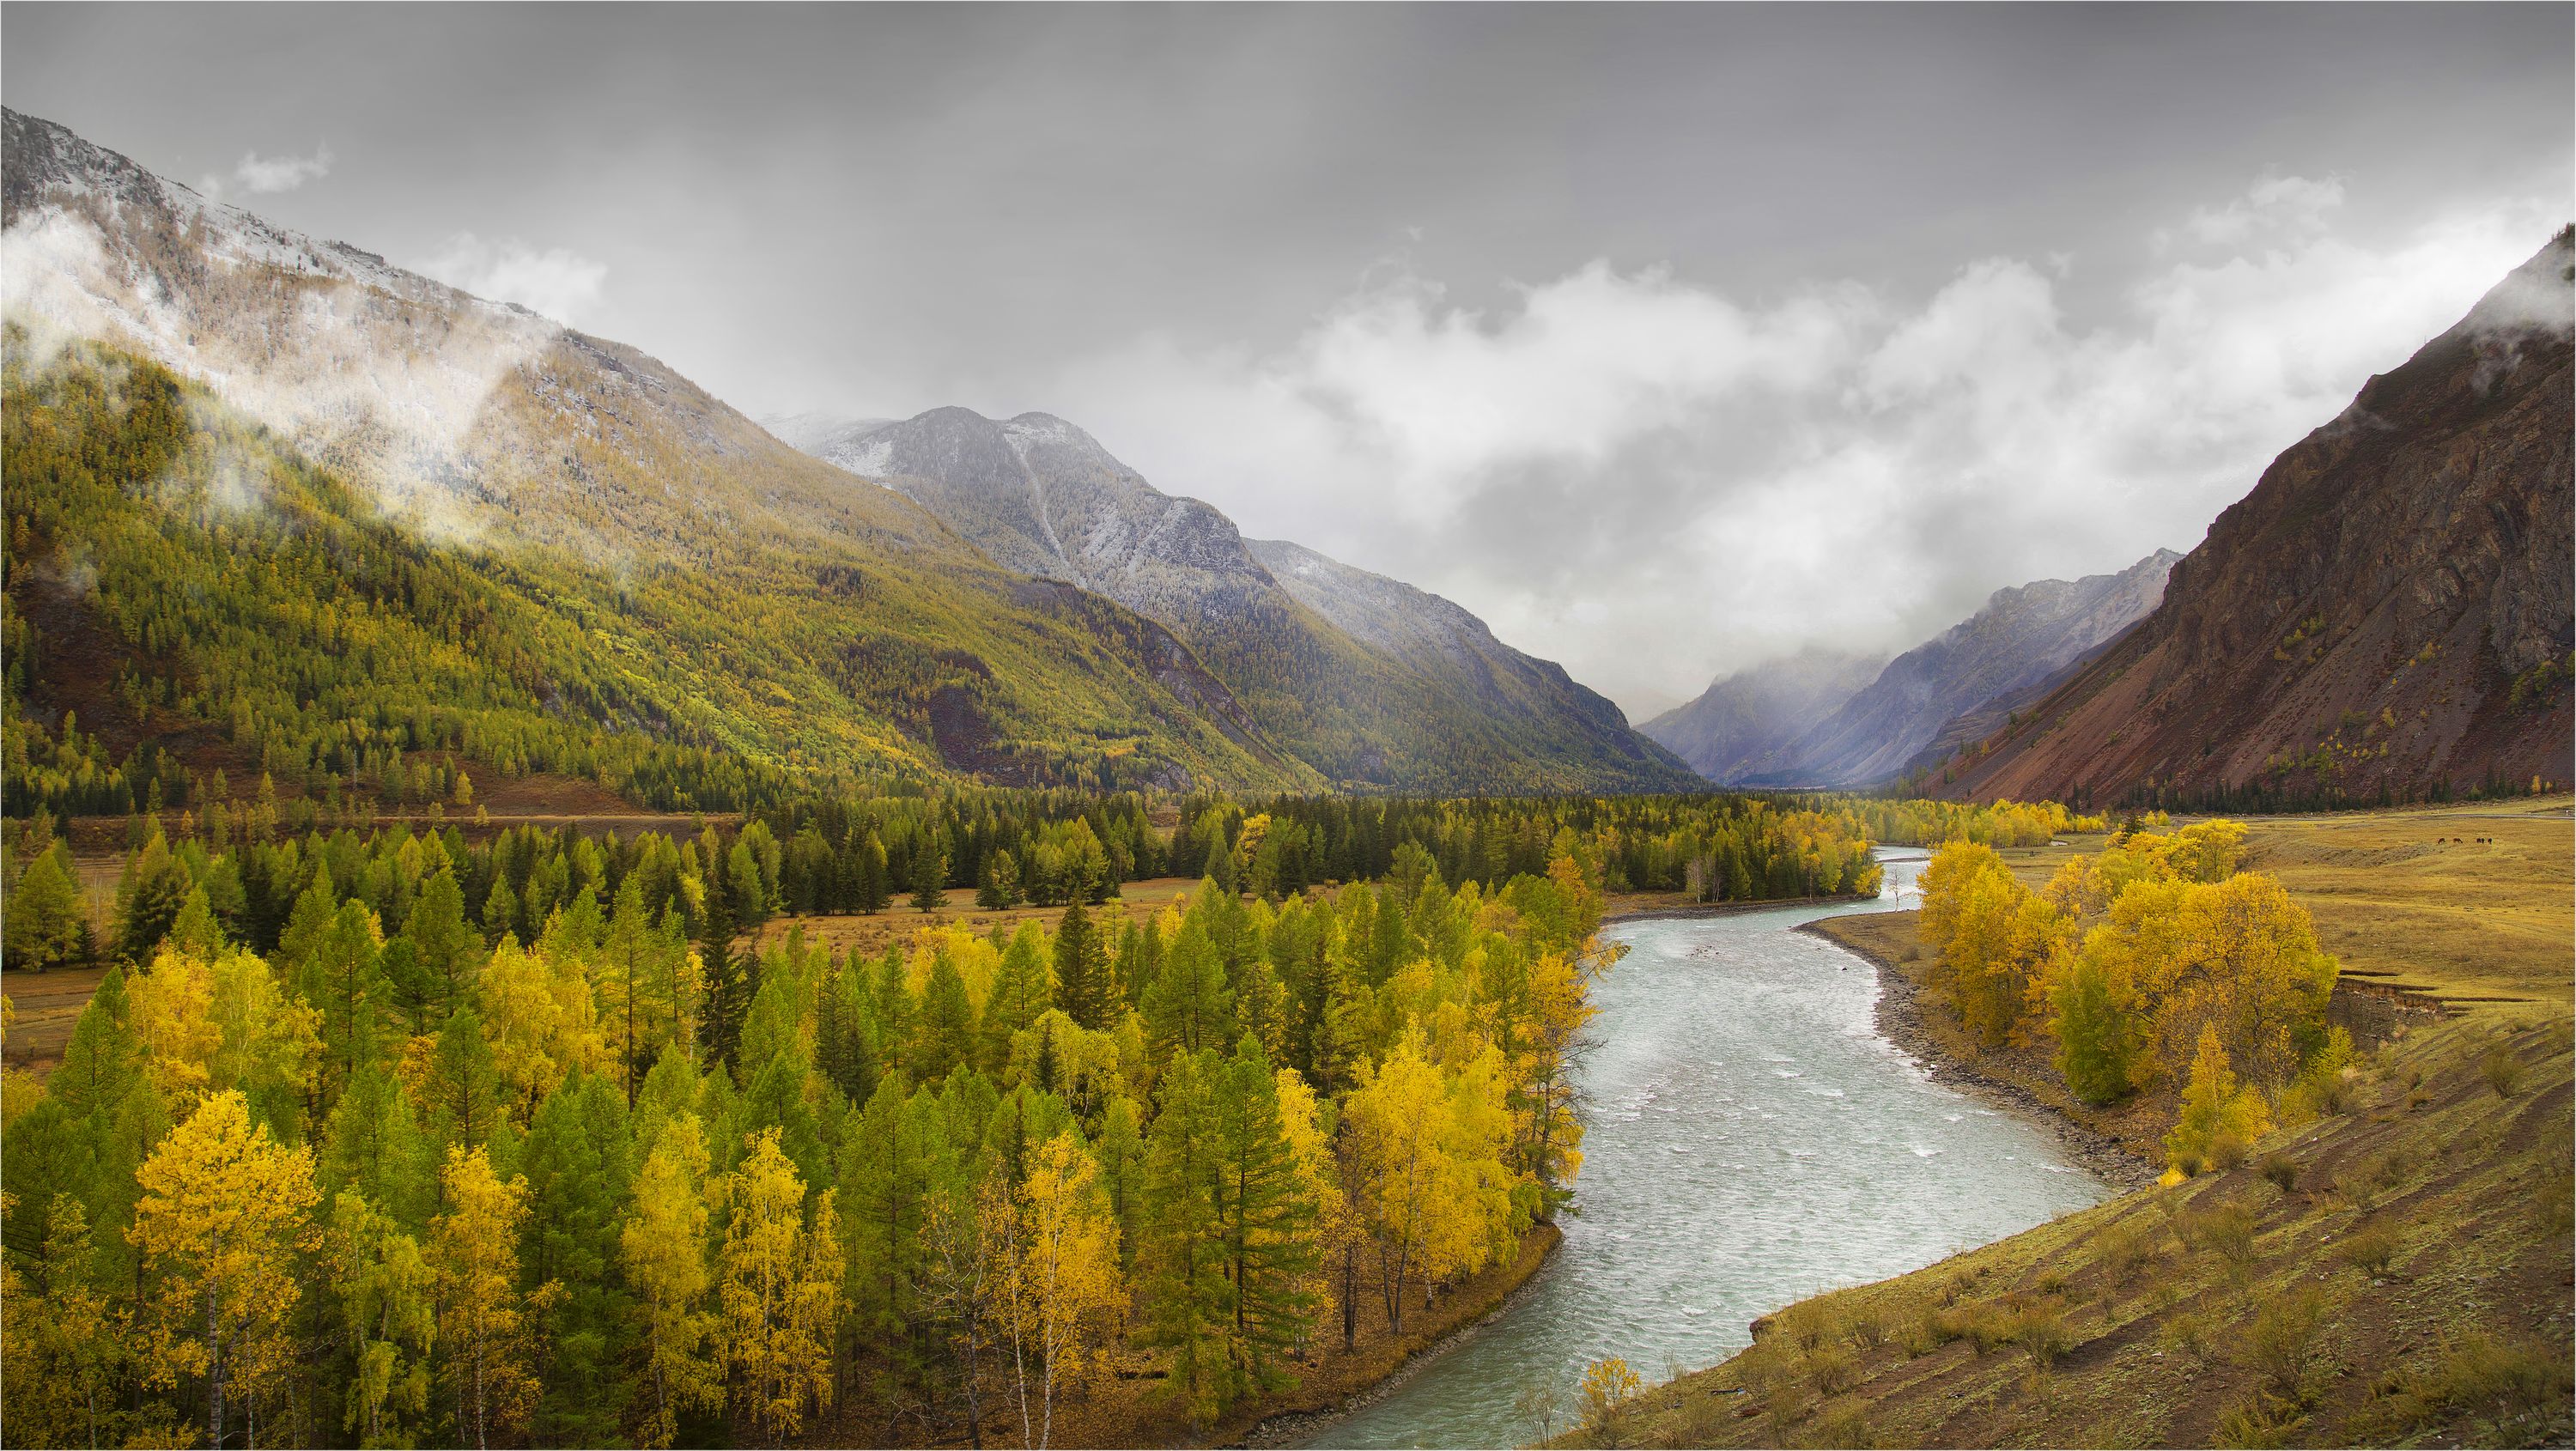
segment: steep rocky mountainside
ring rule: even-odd
[[[1935,639],[1894,659],[1879,676],[1793,743],[1751,767],[1741,778],[1747,784],[1857,786],[1893,779],[1956,716],[2043,680],[2117,635],[2154,608],[2177,554],[2161,549],[2126,570],[2072,581],[2044,580],[1999,590],[1978,613]]]
[[[2451,328],[2393,371],[2370,380],[2345,412],[2284,452],[2173,573],[2159,609],[2025,716],[1946,768],[1956,795],[2231,802],[2367,799],[2571,779],[2570,648],[2576,637],[2571,607],[2571,332],[2576,332],[2576,256],[2565,230]]]
[[[1877,678],[1888,662],[1885,656],[1810,650],[1718,678],[1702,695],[1644,723],[1639,729],[1669,748],[1711,781],[1734,782],[1806,733]]]
[[[1172,629],[1245,704],[1268,737],[1331,780],[1425,789],[1660,789],[1691,783],[1683,765],[1631,729],[1615,705],[1569,679],[1562,668],[1503,646],[1481,620],[1449,601],[1282,541],[1245,541],[1229,517],[1201,501],[1163,494],[1075,425],[1040,412],[994,421],[962,408],[940,408],[900,422],[778,421],[816,456],[909,497],[1006,568],[1066,582],[1118,601]]]
[[[31,385],[50,368],[117,367],[83,338],[153,360],[204,390],[216,412],[198,442],[207,447],[245,417],[269,434],[239,470],[247,503],[259,503],[259,479],[306,459],[354,485],[364,510],[461,559],[518,598],[574,622],[570,658],[528,664],[540,700],[590,700],[570,679],[613,681],[614,709],[596,728],[653,734],[777,767],[967,775],[1013,784],[1208,784],[1311,789],[1325,779],[1276,748],[1222,683],[1169,630],[1118,605],[999,568],[921,508],[796,451],[647,355],[399,269],[351,246],[307,238],[168,182],[52,123],[5,112],[5,276],[13,362]],[[115,614],[115,600],[19,602],[84,615],[57,623],[84,632]],[[45,559],[10,572],[12,595],[43,586]]]

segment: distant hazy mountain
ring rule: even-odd
[[[1039,412],[996,421],[962,408],[940,408],[897,423],[782,421],[819,457],[906,495],[1005,568],[1066,582],[1117,601],[1171,628],[1249,709],[1269,739],[1331,779],[1429,789],[1664,788],[1689,782],[1682,764],[1633,731],[1613,704],[1570,680],[1561,668],[1502,646],[1480,620],[1451,602],[1285,542],[1247,542],[1226,515],[1198,500],[1162,494],[1073,424]]]
[[[1886,656],[1810,650],[1718,678],[1702,695],[1644,723],[1639,729],[1672,750],[1708,779],[1723,783],[1736,781],[1809,730],[1875,679],[1888,661]]]
[[[1999,590],[1977,614],[1928,643],[1897,657],[1872,681],[1810,729],[1739,777],[1744,784],[1857,786],[1893,779],[1957,716],[2045,680],[2119,635],[2156,606],[2177,554],[2161,549],[2122,572],[2072,581],[2045,580]]]
[[[2402,799],[2438,790],[2571,779],[2571,661],[2576,510],[2571,508],[2571,343],[2576,343],[2576,245],[2563,230],[2454,326],[2388,373],[2372,378],[2345,411],[2284,452],[2175,569],[2159,609],[2092,662],[1946,769],[1943,788],[1961,795],[2205,802]]]

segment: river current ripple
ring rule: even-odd
[[[1911,900],[1920,855],[1883,853],[1887,882],[1879,902],[1819,910],[1812,906],[1712,918],[1633,921],[1607,929],[1631,950],[1596,986],[1595,1046],[1582,1072],[1585,1161],[1560,1251],[1509,1310],[1449,1348],[1375,1403],[1309,1433],[1310,1447],[1526,1446],[1540,1434],[1513,1409],[1521,1389],[1553,1380],[1568,1404],[1584,1367],[1601,1356],[1621,1355],[1649,1382],[1716,1363],[1749,1343],[1749,1321],[1821,1289],[1897,1275],[2104,1199],[2111,1190],[2065,1156],[2047,1133],[1940,1084],[1873,1028],[1877,970],[1867,961],[1793,927],[1825,915],[1894,908],[1900,889]]]

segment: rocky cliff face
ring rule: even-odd
[[[1700,697],[1646,722],[1639,729],[1679,755],[1703,775],[1722,784],[1738,781],[1820,723],[1877,677],[1887,664],[1885,656],[1810,650],[1717,679]]]
[[[2372,379],[2345,412],[2282,454],[2172,574],[2160,607],[2113,648],[1946,770],[1953,795],[2230,802],[2351,799],[2570,778],[2571,516],[2571,331],[2576,331],[2576,252],[2564,230],[2457,324],[2392,372]]]

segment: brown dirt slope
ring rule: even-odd
[[[2162,605],[2116,644],[2014,723],[1955,758],[1943,772],[1943,793],[1973,799],[2082,799],[2103,805],[2164,790],[2167,800],[2210,800],[2216,791],[2276,793],[2283,798],[2406,799],[2434,787],[2571,779],[2569,664],[2576,623],[2571,614],[2570,287],[2576,256],[2564,231],[2453,328],[2362,390],[2351,408],[2280,456],[2171,574]]]

